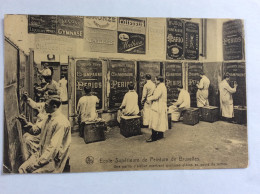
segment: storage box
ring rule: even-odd
[[[198,123],[199,123],[199,108],[190,108],[184,111],[183,119],[183,123],[189,125],[194,125]]]
[[[202,107],[201,110],[201,119],[202,121],[211,122],[211,123],[217,121],[219,118],[219,108],[214,106],[204,106],[206,107]]]
[[[120,134],[121,134],[125,137],[129,137],[139,135],[141,134],[141,121],[140,123],[141,117],[139,116],[122,116],[120,122]]]
[[[106,125],[104,121],[100,121],[98,122],[88,122],[84,123],[84,135],[83,133],[85,143],[87,144],[88,143],[100,141],[104,141],[105,139],[105,130],[107,129]]]
[[[245,107],[238,106],[234,106],[234,119],[235,123],[240,124],[246,124],[247,122],[247,108]]]

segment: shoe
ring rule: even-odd
[[[148,143],[153,142],[157,140],[158,139],[155,139],[151,137],[145,141]]]
[[[164,137],[164,133],[162,132],[158,132],[157,136],[157,140],[165,138]]]

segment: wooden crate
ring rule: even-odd
[[[121,117],[120,126],[120,134],[121,134],[125,137],[129,137],[139,135],[141,134],[141,121],[140,123],[141,117],[139,116],[123,116]]]
[[[86,144],[89,143],[100,141],[104,141],[105,139],[105,130],[107,129],[106,125],[104,121],[99,121],[101,122],[86,122],[84,125],[84,132],[83,137],[84,135],[84,140]]]
[[[247,108],[245,107],[238,106],[234,106],[234,119],[235,123],[240,124],[246,124],[247,122]]]
[[[186,110],[185,111],[183,117],[183,123],[189,125],[194,125],[198,123],[199,123],[199,108],[190,108]]]
[[[219,120],[219,108],[214,106],[204,106],[206,107],[202,107],[201,110],[201,120],[208,122],[212,122],[211,123],[216,121]]]

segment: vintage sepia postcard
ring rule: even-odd
[[[50,173],[141,170],[246,168],[248,164],[246,75],[244,28],[244,21],[240,19],[161,18],[76,16],[54,15],[5,15],[4,24],[4,132],[3,173]]]

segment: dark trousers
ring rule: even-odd
[[[152,129],[152,137],[151,135],[152,140],[158,140],[164,137],[164,133],[162,132],[158,132]]]

